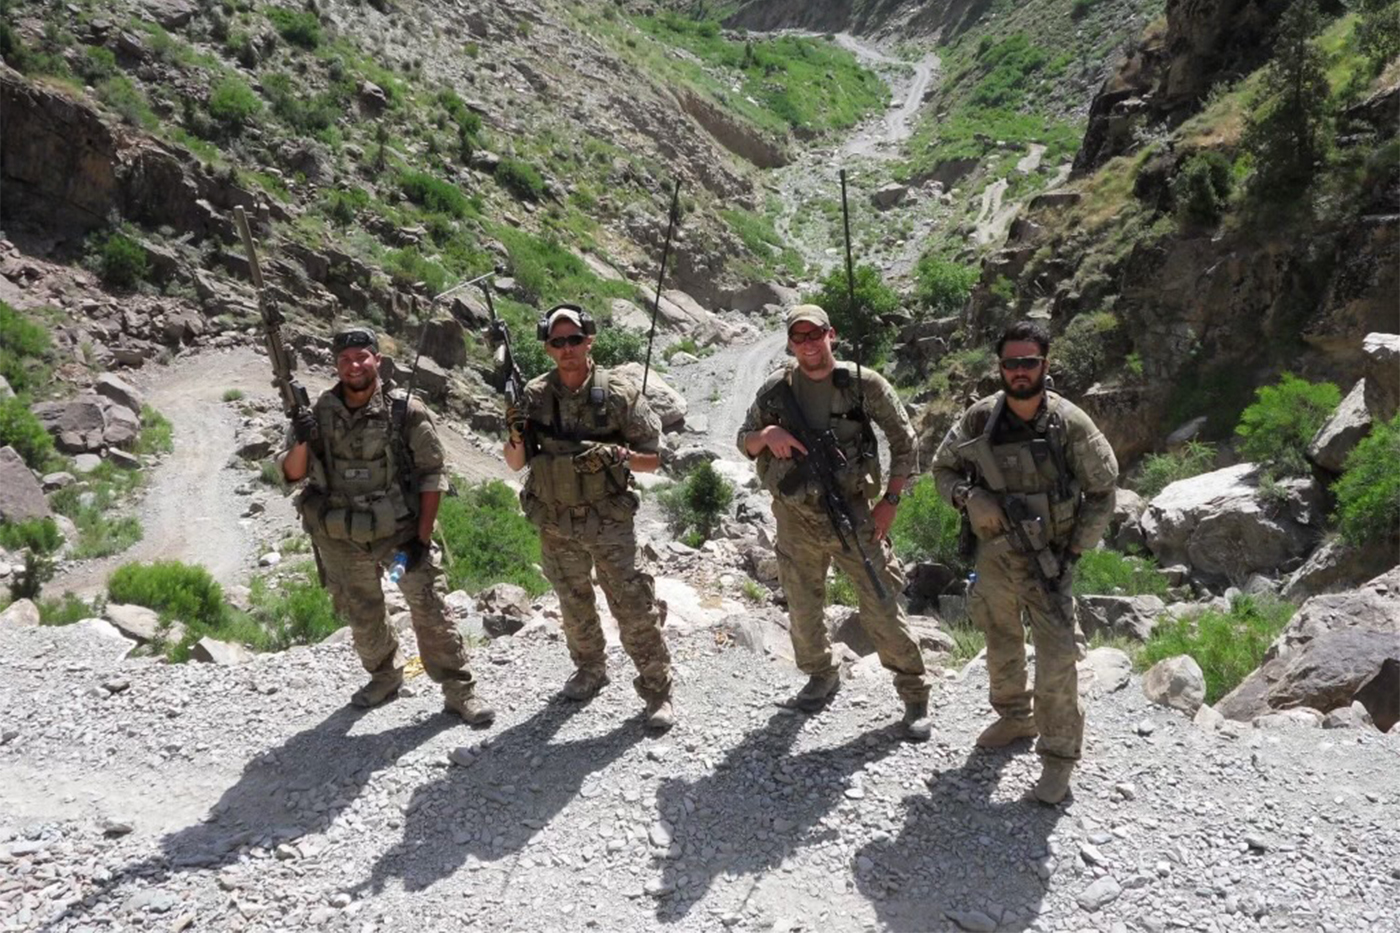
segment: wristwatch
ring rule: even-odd
[[[892,491],[887,493],[882,497],[884,502],[897,507],[901,499],[901,494]]]

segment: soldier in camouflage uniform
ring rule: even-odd
[[[888,536],[904,485],[916,466],[915,435],[903,407],[887,381],[871,370],[835,360],[832,350],[837,335],[826,312],[817,305],[800,305],[790,309],[786,320],[790,350],[797,359],[766,380],[737,435],[738,448],[754,461],[764,487],[773,493],[779,578],[789,605],[790,633],[798,666],[810,679],[790,704],[809,713],[821,709],[841,686],[824,617],[826,575],[832,560],[850,577],[859,595],[859,621],[874,643],[883,667],[893,672],[896,690],[906,705],[902,726],[907,739],[924,740],[932,733],[927,711],[929,688],[920,647],[911,636],[898,598],[906,585],[902,570],[892,554]],[[859,535],[887,594],[882,600],[872,584],[853,544],[844,549],[820,500],[817,483],[795,476],[807,451],[793,435],[781,394],[788,385],[811,431],[832,430],[847,464],[840,477],[843,493],[854,514],[855,534]],[[881,499],[880,470],[872,422],[887,436],[891,459],[889,484]]]
[[[1112,516],[1118,465],[1110,445],[1086,413],[1044,386],[1050,337],[1043,325],[1023,321],[1008,328],[997,344],[1003,390],[972,405],[946,435],[934,458],[933,472],[940,495],[964,512],[976,538],[976,581],[967,599],[970,617],[986,634],[991,704],[1000,717],[976,739],[980,747],[1002,747],[1018,739],[1038,735],[1043,772],[1032,793],[1043,802],[1054,805],[1065,797],[1074,765],[1081,755],[1083,719],[1076,669],[1083,641],[1075,621],[1072,594],[1073,567],[1081,554],[1097,545]],[[1030,625],[1037,665],[1033,697],[1027,686],[1023,615]],[[1014,517],[1024,537],[1011,533]]]
[[[399,585],[411,611],[411,619],[426,673],[442,687],[447,708],[472,725],[487,725],[495,713],[475,696],[473,677],[460,634],[447,614],[441,571],[430,540],[442,493],[448,486],[442,449],[430,412],[418,399],[385,392],[378,378],[378,340],[370,330],[354,328],[335,335],[332,345],[339,382],[294,417],[280,462],[288,482],[307,480],[295,503],[315,547],[323,579],[339,615],[350,625],[356,650],[372,679],[350,699],[355,706],[372,707],[394,696],[402,684],[404,663],[395,631],[388,622],[379,572],[401,553],[408,562]]]
[[[621,643],[639,671],[633,685],[645,702],[646,727],[660,732],[674,725],[669,653],[662,634],[666,605],[655,597],[653,578],[637,568],[634,517],[640,500],[629,488],[630,472],[653,472],[661,465],[658,452],[661,424],[634,383],[594,365],[590,355],[595,325],[578,306],[562,305],[549,312],[539,332],[557,368],[528,382],[518,409],[508,407],[509,438],[503,453],[512,469],[530,468],[520,497],[525,514],[540,531],[543,572],[559,595],[566,641],[576,669],[563,687],[563,696],[574,701],[588,700],[607,684],[605,641],[597,612],[590,572],[594,570],[620,631]]]

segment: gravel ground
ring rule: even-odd
[[[896,700],[884,672],[866,660],[826,713],[812,719],[774,706],[802,680],[788,664],[737,647],[721,628],[673,635],[681,725],[661,739],[643,734],[623,657],[613,654],[613,685],[587,707],[568,706],[553,696],[569,670],[564,645],[546,624],[478,650],[474,666],[500,717],[490,730],[472,731],[442,713],[436,688],[418,677],[409,696],[363,714],[343,704],[361,678],[349,647],[331,644],[271,655],[234,669],[120,658],[126,646],[85,623],[64,629],[3,629],[0,646],[10,661],[0,699],[0,930],[271,929],[694,930],[1396,930],[1400,905],[1400,739],[1371,731],[1237,728],[1210,733],[1144,700],[1135,677],[1114,692],[1091,691],[1087,753],[1070,802],[1052,810],[1022,798],[1038,767],[1028,747],[976,754],[971,741],[989,716],[980,662],[942,683],[934,698],[937,732],[929,745],[908,745],[895,738]]]

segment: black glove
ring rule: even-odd
[[[315,437],[318,425],[316,417],[310,409],[304,408],[298,408],[290,418],[295,441],[299,444],[307,443]]]
[[[405,571],[414,571],[430,551],[430,545],[422,542],[420,538],[415,536],[403,546],[402,550],[407,559]]]
[[[505,410],[505,417],[511,442],[517,446],[524,443],[524,435],[527,429],[527,420],[516,405],[507,402]]]
[[[1060,568],[1059,582],[1063,583],[1065,581],[1072,580],[1074,569],[1082,555],[1066,549],[1060,557],[1061,570]]]

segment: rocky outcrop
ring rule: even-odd
[[[42,487],[18,453],[11,447],[0,448],[0,522],[19,522],[50,517],[52,514]]]
[[[41,624],[40,614],[35,603],[28,599],[19,599],[0,612],[0,627],[12,626],[17,627],[34,627]]]
[[[1250,720],[1273,710],[1307,707],[1324,713],[1359,700],[1381,708],[1390,701],[1383,686],[1365,690],[1382,672],[1385,663],[1400,664],[1400,567],[1356,589],[1342,593],[1314,597],[1305,603],[1270,648],[1262,665],[1216,705],[1219,712],[1231,719]],[[1367,705],[1378,724],[1382,719]]]
[[[1298,603],[1312,596],[1352,589],[1383,573],[1400,562],[1400,553],[1395,540],[1370,540],[1359,545],[1351,545],[1339,539],[1332,539],[1325,542],[1310,555],[1304,564],[1287,579],[1282,591],[1283,598]]]
[[[1166,604],[1158,596],[1146,595],[1129,597],[1105,595],[1092,595],[1078,598],[1076,602],[1077,620],[1086,637],[1093,637],[1098,634],[1125,637],[1144,643],[1149,638],[1158,618],[1166,609]]]
[[[1312,439],[1307,450],[1307,457],[1311,462],[1333,474],[1341,474],[1347,455],[1371,429],[1371,416],[1365,404],[1366,380],[1358,381]]]
[[[756,128],[744,122],[713,102],[690,90],[681,88],[675,92],[681,110],[693,118],[724,148],[762,169],[782,168],[791,162],[791,157],[781,142],[769,138]]]
[[[655,371],[646,374],[646,396],[649,405],[660,419],[664,428],[674,428],[684,423],[688,406],[685,397],[665,382]],[[615,368],[611,371],[634,382],[639,389],[642,385],[644,373],[643,364],[631,362]]]
[[[1366,389],[1365,398],[1366,407],[1375,420],[1389,421],[1400,408],[1400,335],[1387,333],[1368,333],[1363,340],[1362,349],[1364,360]]]
[[[134,411],[113,401],[105,395],[88,394],[63,402],[42,402],[31,406],[31,411],[54,439],[58,449],[64,453],[75,454],[100,451],[110,448],[130,449],[139,438],[141,427],[139,415]]]

